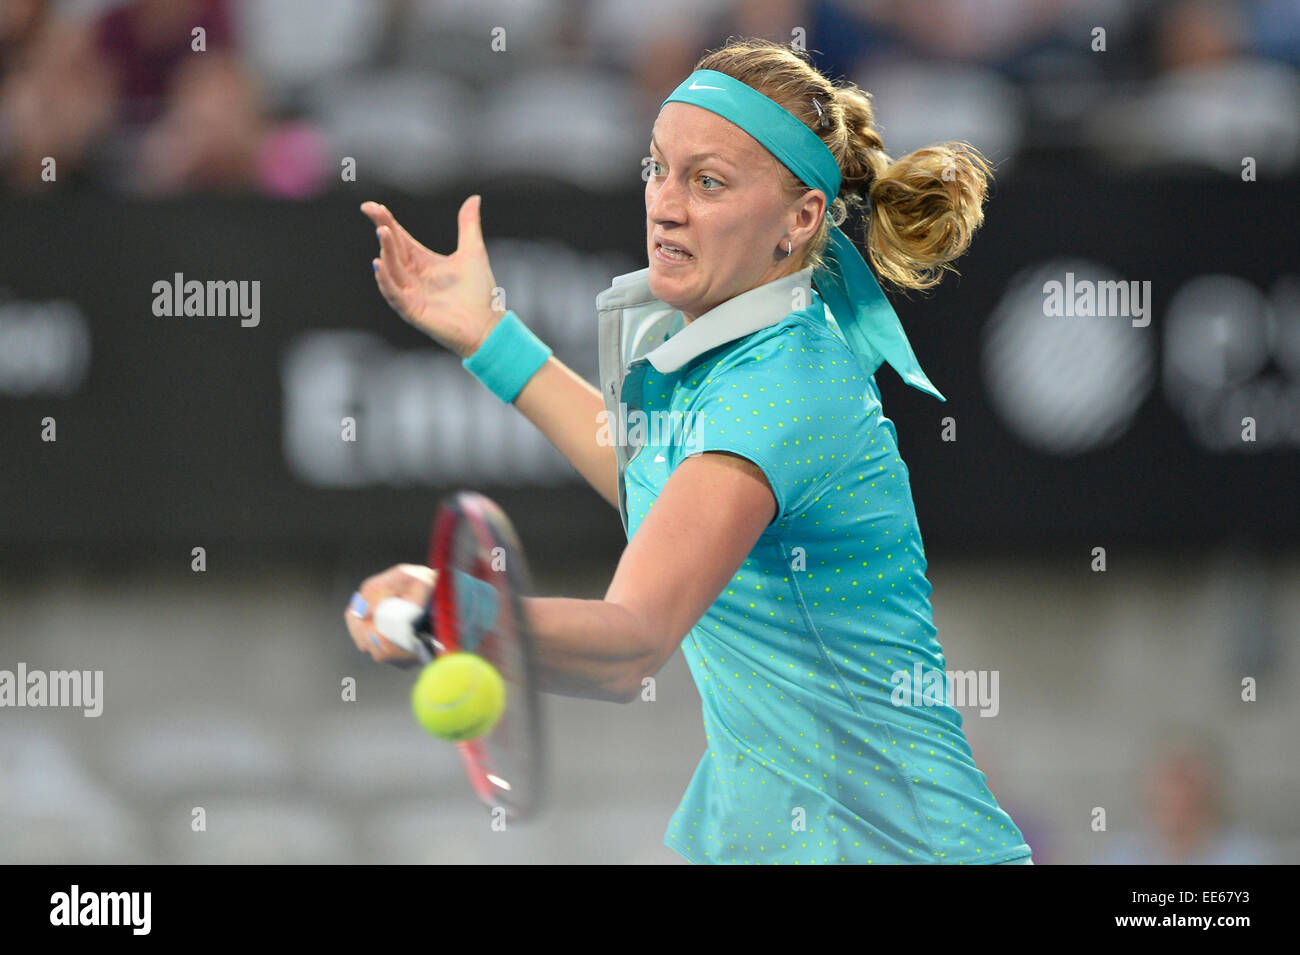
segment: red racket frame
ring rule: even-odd
[[[430,602],[430,615],[436,637],[446,653],[461,652],[460,629],[453,587],[440,585],[455,569],[493,584],[504,599],[513,603],[509,611],[517,617],[524,671],[521,675],[525,699],[508,701],[507,705],[528,706],[531,734],[530,746],[540,750],[541,733],[531,636],[518,599],[530,590],[521,545],[502,508],[481,494],[463,490],[441,505],[434,524],[429,551],[429,566],[438,573]],[[515,818],[524,818],[535,813],[535,797],[522,806],[500,798],[500,790],[493,782],[492,761],[484,739],[456,743],[471,784],[478,798],[491,807],[502,806]],[[469,567],[451,567],[457,531],[463,523],[471,530],[477,545],[474,564]],[[485,556],[498,546],[506,549],[505,570],[496,570]],[[529,755],[537,778],[528,782],[534,794],[540,789],[541,759],[539,751]]]

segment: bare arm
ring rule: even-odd
[[[527,383],[515,399],[515,406],[566,458],[599,494],[615,508],[619,507],[617,458],[613,443],[602,445],[597,439],[600,423],[599,415],[606,410],[600,392],[589,383],[552,356]]]
[[[535,635],[542,688],[551,693],[629,703],[638,696],[642,680],[658,671],[736,573],[775,514],[776,501],[762,472],[748,460],[724,453],[707,452],[688,459],[677,468],[625,550],[604,600],[538,597],[524,599],[524,608]],[[423,604],[433,586],[433,571],[401,564],[365,581],[359,591],[373,609],[386,596],[398,595]],[[348,614],[344,618],[358,649],[379,661],[408,662],[416,658],[373,634],[373,619]]]
[[[762,472],[748,460],[723,453],[707,453],[687,459],[677,468],[626,548],[604,600],[529,598],[525,609],[535,633],[544,690],[554,693],[623,702],[636,699],[643,679],[658,672],[735,574],[775,514],[776,501]]]

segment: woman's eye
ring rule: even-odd
[[[643,178],[662,178],[666,173],[666,166],[652,157],[644,157],[643,162]],[[712,191],[722,185],[720,181],[708,175],[701,175],[700,180],[706,191]]]

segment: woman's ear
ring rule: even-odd
[[[825,214],[826,207],[824,197],[820,190],[809,190],[801,199],[801,204],[797,210],[794,224],[791,233],[801,246],[812,239],[816,233]]]

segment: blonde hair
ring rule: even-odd
[[[722,72],[765,94],[803,122],[821,138],[839,164],[842,179],[840,193],[830,204],[831,220],[840,226],[851,213],[868,217],[864,245],[879,277],[902,289],[925,289],[937,285],[948,271],[957,272],[951,263],[964,253],[984,218],[983,207],[992,170],[987,160],[969,143],[955,142],[922,148],[897,159],[890,159],[875,128],[871,94],[851,83],[833,84],[800,52],[767,39],[732,39],[722,48],[706,53],[694,67]],[[823,266],[823,252],[830,238],[825,220],[801,253],[800,268]],[[810,189],[783,166],[781,170],[792,200]]]

